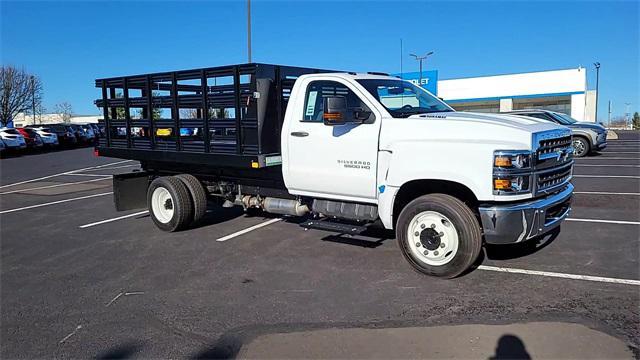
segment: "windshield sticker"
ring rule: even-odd
[[[315,107],[317,95],[317,91],[311,91],[308,96],[307,105],[305,116],[313,116],[315,112]]]

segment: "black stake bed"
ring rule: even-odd
[[[100,138],[97,150],[100,155],[143,161],[170,168],[186,165],[221,167],[247,169],[280,165],[280,133],[287,104],[293,84],[298,76],[309,73],[332,72],[327,70],[253,63],[247,64],[100,79],[95,84],[102,92],[102,98],[94,102],[103,110],[105,135]]]

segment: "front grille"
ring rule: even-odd
[[[556,130],[548,132],[540,133],[534,135],[535,152],[534,167],[534,195],[550,193],[559,189],[571,180],[572,173],[573,157],[572,138],[569,130]]]
[[[564,151],[570,147],[572,142],[571,136],[565,136],[560,138],[540,140],[539,142],[538,155],[538,159],[545,159],[548,155],[557,153],[560,151]]]
[[[536,153],[535,164],[535,169],[546,169],[558,166],[561,166],[571,161],[573,156],[572,149],[572,140],[571,135],[567,135],[556,138],[544,139],[539,140]]]
[[[537,174],[536,186],[537,192],[546,191],[562,185],[566,182],[571,178],[572,170],[572,163],[563,166],[552,170]]]

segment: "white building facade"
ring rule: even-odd
[[[596,96],[595,91],[587,91],[586,68],[579,67],[574,69],[557,70],[503,75],[443,80],[437,80],[437,94],[458,111],[487,112],[496,113],[514,110],[537,108],[565,113],[577,120],[595,122],[595,104]]]

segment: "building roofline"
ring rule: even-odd
[[[478,78],[491,77],[504,76],[515,75],[530,74],[550,72],[559,71],[573,70],[577,70],[586,69],[586,68],[580,66],[576,68],[563,68],[546,70],[534,71],[523,72],[507,73],[487,75],[474,76],[454,78],[439,78],[438,81],[456,80],[469,79]]]

